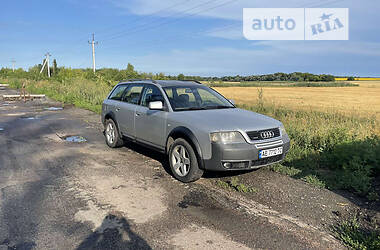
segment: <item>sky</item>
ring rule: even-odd
[[[182,73],[189,75],[215,76],[234,75],[251,75],[281,72],[303,72],[332,74],[342,76],[380,76],[380,32],[378,17],[380,9],[380,0],[265,0],[84,0],[2,0],[0,12],[0,67],[11,67],[13,58],[16,62],[16,67],[28,68],[41,62],[48,51],[57,61],[59,67],[86,68],[92,65],[91,48],[88,42],[91,38],[91,34],[95,32],[97,68],[109,67],[123,69],[131,62],[137,71],[176,75]],[[242,22],[243,8],[315,8],[349,8],[350,22],[350,37],[348,41],[257,41],[247,40],[243,35]]]

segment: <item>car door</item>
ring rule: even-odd
[[[165,102],[163,95],[161,91],[158,87],[151,84],[146,84],[142,96],[141,101],[141,105],[138,106],[136,110],[135,122],[136,130],[136,139],[140,141],[162,149],[165,148],[166,139],[165,134],[167,115],[167,105]],[[164,106],[164,110],[150,110],[148,106],[150,101],[162,101]]]
[[[136,134],[135,133],[135,113],[137,106],[140,102],[140,98],[143,88],[144,84],[129,84],[123,95],[122,100],[117,111],[117,118],[121,132],[125,137],[135,138]]]

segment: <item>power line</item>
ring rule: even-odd
[[[186,0],[166,7],[152,13],[147,15],[137,17],[128,22],[129,27],[132,23],[136,23],[138,21],[152,17],[161,13],[161,12],[165,12],[169,10],[184,4],[189,2],[189,0]],[[105,31],[109,31],[109,30],[114,28],[117,27],[125,26],[127,24],[117,24],[119,25],[114,25],[107,28],[101,29],[103,30],[96,31],[96,33],[101,33]]]
[[[307,7],[312,8],[319,7],[330,4],[333,4],[345,1],[345,0],[330,0],[326,2],[322,2],[322,4],[320,1],[315,3],[316,4],[312,4],[309,6]]]
[[[198,11],[194,13],[188,13],[184,16],[180,16],[174,20],[166,20],[168,18],[180,15],[182,14],[177,12],[177,13],[160,18],[165,20],[163,22],[155,23],[155,25],[150,26],[146,23],[138,26],[135,26],[129,30],[133,32],[128,33],[128,29],[121,32],[114,34],[114,36],[102,41],[106,41],[113,40],[126,35],[133,34],[140,32],[143,32],[150,29],[156,28],[172,23],[180,21],[181,19],[190,17],[198,14],[204,12],[226,5],[235,1],[227,1],[216,6]],[[134,21],[143,20],[174,8],[189,1],[183,1],[161,9],[158,11],[152,13],[141,18],[135,18],[132,22]],[[334,4],[345,0],[327,0],[325,1],[316,1],[312,3],[308,4],[303,4],[303,6],[307,5],[309,7],[316,7],[329,4]],[[217,0],[210,0],[192,7],[182,11],[183,14],[186,14],[186,12],[191,11],[203,6],[208,5]],[[95,63],[95,50],[93,45],[93,70]],[[225,29],[228,27],[221,27],[220,29]],[[75,47],[78,48],[84,45],[80,45]],[[60,50],[60,49],[54,51],[56,52]],[[97,41],[94,45],[98,44]],[[72,54],[76,54],[74,51]]]
[[[144,48],[144,49],[154,47],[160,44],[156,43],[158,42],[165,41],[173,37],[177,37],[177,33],[176,35],[164,38],[165,39],[155,40],[148,40],[152,43],[154,43],[153,46],[145,47]],[[330,4],[340,2],[345,0],[325,0],[325,3],[321,3],[321,1],[316,1],[310,4],[315,5],[318,3],[321,5],[322,4]],[[220,31],[227,29],[235,25],[233,24],[228,24],[230,25],[223,26],[212,30],[213,32]],[[129,44],[129,46],[137,45],[141,45],[141,43],[140,42],[137,42]],[[198,12],[190,15],[190,16],[193,15],[200,13]],[[120,46],[116,46],[118,47],[111,47],[112,48],[120,48]],[[203,31],[196,33],[197,34],[201,34],[202,32]],[[302,7],[305,7],[305,4],[303,4]],[[111,48],[109,47],[105,47],[108,49]],[[216,8],[220,6],[218,6],[213,7]],[[208,30],[204,30],[203,32],[207,31]],[[179,20],[175,20],[173,21],[177,21]],[[153,28],[155,27],[151,27],[149,28]],[[135,33],[137,32],[132,32]],[[131,34],[133,33],[128,33]]]
[[[176,13],[165,17],[166,18],[174,17],[179,15],[182,14],[188,14],[186,15],[181,17],[181,16],[173,20],[165,20],[157,25],[156,25],[145,27],[143,27],[147,25],[142,25],[135,27],[134,28],[130,30],[126,30],[117,34],[114,36],[107,39],[102,40],[107,41],[116,39],[125,36],[127,33],[128,35],[137,33],[143,31],[162,26],[163,25],[170,23],[175,22],[186,17],[190,17],[203,12],[217,8],[223,6],[232,2],[236,2],[236,0],[231,0],[221,4],[208,9],[204,9],[200,11],[194,13],[186,13],[189,11],[191,11],[200,7],[202,7],[218,0],[210,0],[208,1],[197,5],[191,8],[185,10],[180,13]],[[141,28],[143,29],[138,29]]]

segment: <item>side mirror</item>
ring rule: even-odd
[[[235,101],[231,99],[229,99],[229,102],[233,104],[234,105],[235,105]]]
[[[154,102],[149,102],[149,109],[152,110],[163,110],[163,102],[161,101],[152,101]]]

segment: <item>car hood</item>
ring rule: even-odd
[[[200,110],[188,111],[174,112],[177,119],[181,119],[181,123],[186,123],[190,127],[195,126],[199,129],[206,130],[209,132],[228,131],[239,131],[237,130],[248,131],[263,130],[278,127],[282,124],[279,121],[267,116],[253,112],[236,108],[232,109]]]

